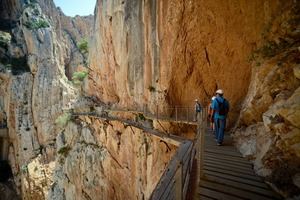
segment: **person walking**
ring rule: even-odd
[[[214,118],[213,114],[214,115],[212,107],[212,104],[215,98],[216,98],[214,95],[211,99],[211,102],[209,103],[208,110],[208,119],[210,126],[210,128],[213,132],[214,130]]]
[[[212,108],[213,112],[212,113],[215,125],[215,136],[217,143],[218,146],[222,145],[224,137],[224,132],[226,124],[226,121],[227,115],[229,111],[229,103],[223,96],[223,90],[219,89],[216,92],[216,97],[213,101],[212,104]]]
[[[202,110],[201,105],[198,99],[195,99],[195,116],[194,121],[197,121],[198,120],[198,116],[200,116],[201,108]]]

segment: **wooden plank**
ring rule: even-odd
[[[205,126],[203,120],[202,122],[198,124],[197,128],[197,132],[199,135],[199,141],[200,145],[199,154],[199,178],[201,179],[203,176],[204,162],[205,146],[204,148],[205,138],[205,133],[206,131],[204,126]]]
[[[183,188],[183,199],[185,199],[187,194],[187,191],[189,186],[190,176],[190,175],[189,172],[185,178]]]
[[[182,200],[183,196],[182,189],[183,191],[183,187],[182,172],[182,165],[180,165],[175,175],[175,199],[178,200]]]
[[[189,157],[189,159],[184,161],[183,164],[183,177],[186,177],[188,172],[189,174],[190,172],[190,170],[189,169],[191,165],[190,164],[191,162],[189,161],[193,159],[191,158],[193,157]],[[189,154],[191,156],[191,150]]]
[[[218,162],[210,160],[205,160],[205,162],[204,164],[208,166],[224,169],[230,170],[231,171],[235,171],[241,173],[250,175],[255,176],[256,176],[256,175],[253,170],[253,169],[246,167],[242,167],[235,165],[234,164],[234,163],[229,164],[227,163]]]
[[[217,160],[221,162],[224,162],[235,163],[242,166],[253,168],[253,165],[248,161],[243,158],[235,158],[224,156],[219,156],[215,154],[211,154],[207,153],[205,154],[205,158]]]
[[[221,146],[213,145],[215,146],[209,145],[210,146],[206,145],[205,146],[205,150],[210,150],[215,151],[213,150],[220,151],[226,153],[230,153],[240,156],[242,155],[236,150],[231,147],[227,146]]]
[[[170,187],[172,181],[178,167],[178,163],[177,163],[174,158],[169,164],[168,167],[162,176],[159,182],[155,188],[151,196],[151,199],[157,200],[158,199],[167,191],[168,187]]]
[[[264,196],[277,198],[277,195],[273,194],[275,193],[269,189],[265,189],[251,185],[226,179],[217,176],[209,175],[208,174],[205,176],[207,180],[224,184],[232,187],[239,188],[245,190],[251,191],[252,192],[257,193]]]
[[[162,195],[159,199],[164,200],[170,198],[171,194],[174,194],[175,192],[175,180],[172,180],[172,181],[168,186]],[[157,199],[152,198],[155,200]],[[175,200],[175,199],[176,198],[172,199]]]
[[[168,186],[173,179],[174,181],[176,171],[180,165],[180,159],[181,161],[183,157],[189,148],[191,144],[191,142],[190,141],[186,141],[181,144],[176,153],[172,158],[168,165],[167,169],[166,170],[162,176],[158,184],[155,188],[151,196],[151,199],[156,199],[154,200],[160,199],[160,197],[164,194],[166,190],[169,186]]]
[[[217,146],[217,144],[215,143],[211,144],[207,143],[205,143],[205,149],[221,149],[223,151],[238,153],[240,153],[232,146],[223,146],[225,145],[221,146]]]
[[[211,171],[216,172],[227,174],[233,176],[239,177],[245,179],[261,182],[262,182],[261,178],[254,176],[243,174],[237,172],[229,171],[224,169],[220,169],[213,167],[208,166],[204,166],[204,169]]]
[[[170,193],[169,193],[167,198],[165,199],[168,200],[175,200],[176,196],[175,195],[175,187],[174,189],[175,185],[170,191]],[[164,200],[164,199],[163,198],[163,200]]]
[[[206,196],[198,194],[198,198],[196,199],[205,200],[216,200],[216,199]]]
[[[223,152],[220,148],[220,150],[212,149],[205,149],[205,153],[212,153],[219,154],[227,156],[235,157],[239,158],[243,158],[240,154],[236,153],[227,152]]]
[[[270,200],[273,198],[260,195],[256,193],[252,193],[252,192],[240,189],[235,188],[233,187],[218,183],[204,180],[203,179],[200,183],[201,187],[202,185],[204,186],[211,189],[215,189],[215,190],[229,194],[235,196],[237,196],[241,198],[245,198],[253,200]]]
[[[244,198],[235,197],[237,196],[235,196],[229,195],[219,191],[217,191],[213,189],[204,187],[200,187],[198,195],[199,194],[204,196],[208,196],[214,198],[212,199],[223,200],[240,200]]]
[[[262,188],[269,189],[267,185],[265,183],[261,182],[254,181],[247,179],[242,178],[234,176],[232,176],[230,175],[217,172],[210,171],[208,170],[204,170],[205,175],[210,175],[217,176],[221,178],[230,180],[238,182],[247,184],[258,187]]]

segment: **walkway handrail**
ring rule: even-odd
[[[145,130],[145,131],[153,136],[158,138],[168,143],[178,146],[185,140],[180,137],[175,135],[170,134],[166,135],[166,134],[160,131],[151,129],[151,128],[141,125],[140,123],[129,120],[123,119],[119,117],[108,116],[104,116],[95,112],[85,112],[81,113],[72,113],[72,116],[89,116],[105,120],[118,121],[123,122],[121,123],[127,124],[134,127]]]
[[[197,177],[198,183],[203,175],[203,166],[204,144],[204,135],[206,127],[206,110],[204,110],[198,118],[197,134],[194,141],[189,141],[187,140],[182,143],[177,150],[175,155],[173,156],[160,180],[153,192],[150,199],[154,200],[167,199],[172,199],[185,200],[187,195],[188,186],[190,182],[191,173],[195,158],[197,162]]]
[[[121,121],[122,122],[145,130],[155,136],[169,143],[179,146],[175,154],[170,161],[168,165],[155,188],[152,193],[150,199],[154,200],[165,199],[172,199],[185,200],[187,195],[188,186],[189,186],[192,169],[195,158],[197,162],[198,169],[197,176],[202,177],[203,171],[204,138],[204,132],[206,128],[206,121],[207,113],[205,108],[198,117],[197,122],[197,133],[196,137],[193,141],[185,139],[181,137],[169,134],[167,135],[156,130],[142,126],[141,124],[128,120],[122,119],[118,117],[109,116],[106,114],[98,114],[97,112],[77,113],[72,113],[73,116],[79,116],[86,115],[104,119]],[[136,113],[138,111],[133,111]]]
[[[167,168],[161,178],[159,182],[153,192],[150,198],[154,200],[175,199],[185,199],[186,194],[190,178],[190,173],[192,168],[192,164],[193,164],[191,159],[193,151],[193,143],[190,141],[184,141],[179,147],[175,154],[170,161]]]
[[[138,113],[142,114],[147,118],[151,118],[160,120],[177,121],[186,122],[190,124],[198,124],[196,123],[194,107],[186,106],[169,106],[161,107],[157,106],[154,112],[150,112],[150,111],[146,109],[140,110],[134,110],[118,108],[108,109],[104,109],[104,111],[109,112],[127,112]]]

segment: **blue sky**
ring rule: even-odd
[[[74,17],[76,15],[84,16],[87,15],[94,14],[94,10],[96,2],[96,0],[54,0],[56,6],[61,8],[65,15]]]

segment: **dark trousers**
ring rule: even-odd
[[[226,125],[226,119],[215,119],[215,137],[218,143],[222,144],[224,137],[224,133]]]

